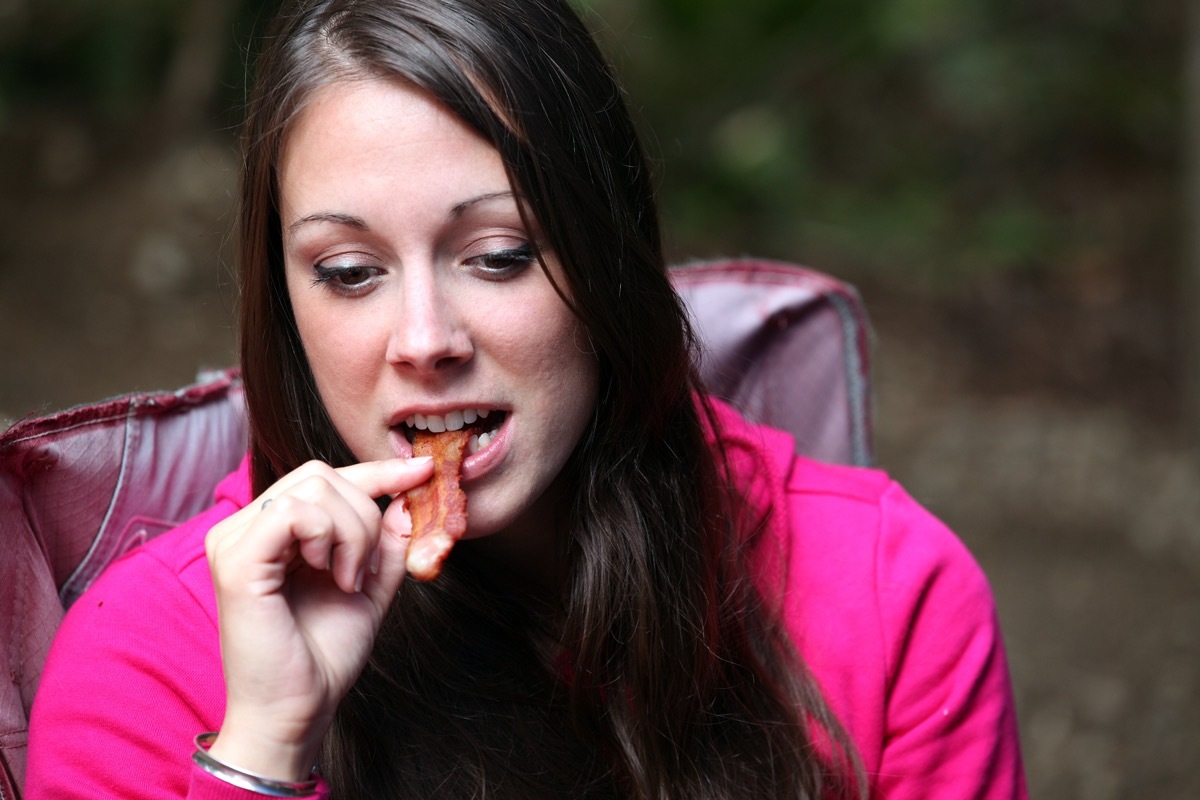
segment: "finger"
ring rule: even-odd
[[[322,477],[333,482],[344,480],[371,499],[401,493],[426,481],[432,473],[432,459],[427,456],[407,459],[400,458],[360,463],[336,469],[321,461],[314,460],[304,463],[278,480],[260,496],[230,517],[226,535],[236,536],[245,525],[277,498],[288,493],[313,477]]]
[[[377,572],[383,556],[377,552],[380,512],[373,498],[401,493],[427,480],[432,473],[432,459],[423,457],[414,459],[391,459],[357,464],[335,470],[324,462],[310,461],[284,476],[254,501],[214,528],[206,543],[211,565],[217,553],[234,548],[245,538],[252,540],[250,558],[259,562],[287,562],[294,554],[283,554],[299,540],[308,542],[300,549],[305,562],[317,569],[332,569],[337,584],[348,591],[361,586],[366,572]],[[301,498],[313,505],[326,508],[333,520],[333,530],[327,528],[327,521],[306,512],[295,519],[295,527],[283,524],[285,509],[295,512],[296,506],[276,504],[290,496]],[[275,522],[264,527],[266,520]]]
[[[291,496],[279,497],[278,508],[268,513],[282,518],[296,545],[296,552],[300,561],[319,571],[326,571],[331,565],[334,540],[335,523],[326,508],[299,500]],[[288,546],[280,556],[285,557],[292,548]]]
[[[359,591],[378,541],[381,513],[372,499],[343,477],[332,471],[328,475],[314,476],[293,488],[286,497],[294,497],[319,507],[328,514],[332,527],[329,531],[313,530],[313,543],[309,552],[307,542],[301,542],[301,551],[308,563],[316,569],[330,569],[336,583],[345,591]],[[314,560],[324,558],[324,563]]]
[[[368,524],[346,498],[323,481],[298,486],[293,493],[281,496],[252,520],[242,535],[230,539],[220,546],[212,563],[214,576],[223,576],[225,584],[232,584],[253,594],[265,594],[279,590],[287,574],[300,562],[319,572],[329,571],[335,583],[346,592],[356,591],[361,585],[360,576],[377,539],[379,510],[367,503],[376,520]]]
[[[355,591],[360,588],[376,547],[381,511],[370,496],[336,470],[320,462],[311,462],[290,474],[289,479],[276,484],[265,495],[275,495],[258,504],[260,515],[298,514],[291,532],[299,543],[299,551],[303,561],[314,569],[330,571],[336,583],[345,591]],[[297,500],[322,510],[326,517],[294,505]]]
[[[376,498],[398,494],[423,483],[432,475],[433,470],[432,457],[423,456],[418,458],[404,459],[398,458],[379,461],[364,462],[336,469],[336,472],[371,498]]]
[[[405,559],[411,532],[411,522],[403,503],[393,503],[386,507],[376,546],[368,557],[368,574],[359,585],[373,585],[380,610],[385,612],[405,575]],[[371,498],[396,496],[429,480],[433,473],[433,461],[430,456],[415,458],[365,462],[339,469],[339,475],[352,483]]]
[[[326,463],[318,460],[310,460],[281,477],[259,496],[235,513],[230,519],[240,517],[252,519],[261,512],[265,511],[274,500],[286,494],[302,483],[314,477],[324,476],[328,478],[337,472]]]
[[[215,581],[239,591],[245,590],[252,594],[264,594],[277,591],[289,571],[301,562],[321,571],[328,569],[336,524],[326,508],[289,495],[280,497],[267,509],[254,516],[237,535],[230,536],[216,546],[210,554],[210,563]]]
[[[376,572],[368,576],[364,584],[364,592],[375,602],[381,613],[385,613],[405,578],[407,553],[411,539],[411,519],[402,502],[391,503],[383,514],[378,549],[378,568]]]

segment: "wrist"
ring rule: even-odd
[[[317,788],[314,767],[303,780],[283,780],[251,771],[231,764],[212,754],[209,749],[218,736],[216,732],[198,734],[194,739],[196,748],[192,758],[196,766],[220,781],[262,796],[295,798],[306,797],[314,794]]]
[[[303,782],[311,779],[314,768],[317,746],[278,740],[274,737],[244,735],[236,729],[228,730],[224,725],[220,732],[207,735],[203,743],[208,754],[222,763],[249,774],[285,782]],[[202,745],[198,736],[197,745]]]

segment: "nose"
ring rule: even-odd
[[[465,318],[452,288],[444,286],[434,269],[406,269],[401,283],[397,311],[387,349],[387,358],[390,364],[419,373],[432,373],[465,363],[473,356],[473,344]]]

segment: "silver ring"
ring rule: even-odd
[[[260,512],[266,510],[269,505],[273,502],[273,498],[266,498],[262,503],[260,507]]]

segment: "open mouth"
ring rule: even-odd
[[[485,448],[492,440],[506,419],[507,412],[491,409],[473,408],[452,411],[444,415],[415,414],[409,417],[398,428],[411,444],[418,430],[439,433],[469,428],[473,431],[466,448],[468,454],[473,454]]]

